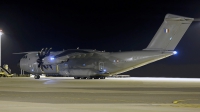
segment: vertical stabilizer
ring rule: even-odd
[[[151,41],[147,48],[143,50],[165,50],[163,51],[170,50],[168,51],[174,50],[177,45],[192,22],[193,22],[194,18],[190,18],[176,15],[171,14],[167,14],[165,17],[164,21]]]

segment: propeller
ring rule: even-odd
[[[47,49],[42,48],[43,49],[39,52],[38,53],[38,57],[40,58],[37,59],[38,67],[39,69],[40,67],[41,71],[44,71],[44,67],[46,69],[48,69],[48,67],[44,65],[43,64],[43,60],[45,57],[50,55],[50,50],[53,48],[48,48],[50,49],[46,48]],[[52,65],[48,65],[50,66]],[[49,67],[51,68],[53,67]]]

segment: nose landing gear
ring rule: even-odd
[[[36,75],[36,73],[34,77],[36,79],[40,79],[40,75]]]

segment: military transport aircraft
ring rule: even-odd
[[[177,53],[178,52],[174,51],[175,48],[186,31],[190,25],[194,20],[194,18],[190,18],[171,14],[167,14],[164,19],[164,21],[153,38],[148,46],[144,49],[140,51],[118,52],[105,52],[93,50],[83,49],[72,49],[54,52],[51,52],[51,48],[42,49],[41,51],[37,52],[32,52],[14,53],[17,54],[21,54],[26,53],[20,60],[20,67],[25,71],[31,73],[35,75],[34,79],[39,79],[41,74],[60,74],[60,75],[73,77],[76,79],[105,79],[105,77],[111,75],[115,75],[137,68],[145,65],[168,57]]]

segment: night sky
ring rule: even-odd
[[[69,1],[47,1],[41,2],[26,2],[0,3],[0,28],[3,30],[4,34],[1,39],[2,41],[2,64],[8,64],[14,73],[20,73],[20,69],[17,66],[17,61],[24,55],[17,55],[11,54],[17,52],[38,51],[45,47],[52,47],[54,51],[66,49],[75,49],[78,47],[81,49],[91,49],[104,50],[110,52],[141,50],[147,47],[149,43],[162,23],[165,15],[169,13],[190,17],[200,18],[200,1],[195,0],[193,1],[174,0],[170,1],[156,0],[135,0],[131,2],[117,1],[102,1],[97,2],[96,0],[90,1],[75,1],[77,0]],[[200,22],[193,22],[178,45],[175,50],[178,51],[178,55],[172,56],[168,58],[161,60],[131,71],[123,74],[130,74],[131,76],[142,77],[200,77]]]

